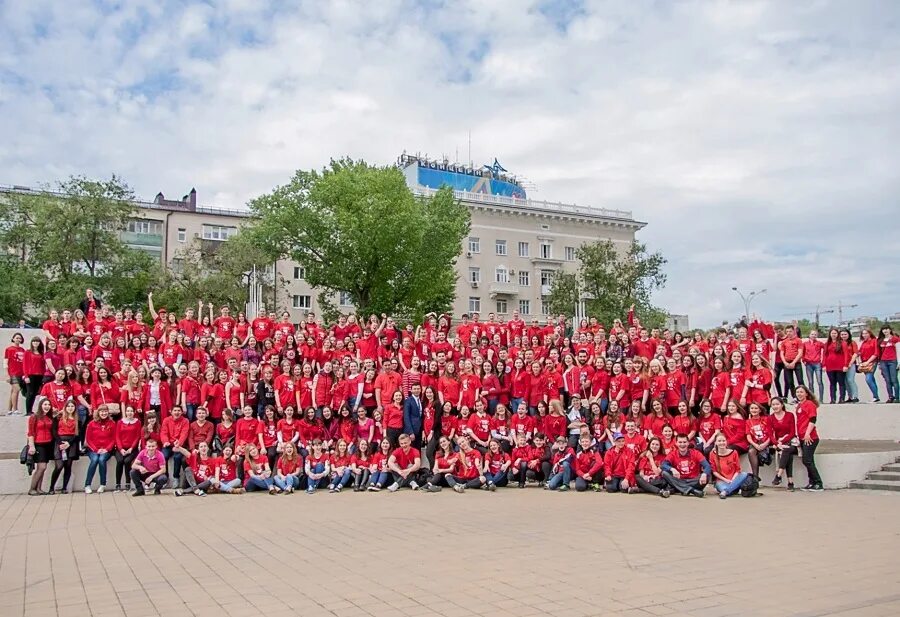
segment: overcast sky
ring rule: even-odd
[[[769,289],[752,307],[769,319],[814,309],[816,304],[859,303],[847,315],[885,315],[900,310],[897,277],[900,223],[900,2],[527,2],[522,0],[462,2],[284,2],[274,11],[253,0],[207,3],[130,0],[126,2],[2,0],[0,10],[0,183],[33,185],[77,174],[98,177],[120,174],[140,196],[151,198],[158,190],[175,199],[196,186],[201,204],[235,207],[287,180],[296,168],[318,168],[343,154],[387,165],[404,150],[466,159],[469,130],[475,164],[494,160],[535,183],[534,198],[632,210],[637,219],[650,223],[638,237],[668,258],[669,285],[655,299],[674,313],[689,313],[692,325],[707,327],[742,314],[742,302],[730,288]]]

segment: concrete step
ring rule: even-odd
[[[900,462],[891,463],[887,464],[882,467],[882,471],[900,473]]]
[[[849,484],[850,488],[857,489],[888,490],[886,491],[900,491],[900,480],[862,480],[860,481],[854,481]]]
[[[900,481],[900,472],[878,471],[874,472],[867,473],[867,480],[892,481]]]

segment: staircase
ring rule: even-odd
[[[896,462],[883,465],[880,471],[869,472],[866,476],[865,480],[851,482],[849,486],[854,489],[870,489],[879,490],[900,491],[900,458],[896,458]]]

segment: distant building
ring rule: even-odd
[[[688,315],[667,314],[665,323],[665,327],[671,331],[684,333],[690,330]]]
[[[545,300],[556,272],[577,270],[576,249],[582,244],[605,238],[626,246],[646,224],[635,220],[630,211],[600,208],[529,199],[523,185],[496,162],[478,169],[403,154],[397,162],[410,188],[417,195],[429,197],[445,184],[451,186],[457,198],[471,210],[471,228],[469,236],[464,238],[456,268],[459,274],[453,313],[457,316],[465,312],[493,313],[505,320],[517,309],[524,319],[549,314]],[[167,199],[160,191],[152,201],[137,201],[138,216],[127,224],[121,239],[130,247],[146,251],[174,270],[181,268],[179,253],[195,240],[199,240],[201,251],[214,251],[236,233],[249,216],[249,211],[198,206],[197,190],[192,190],[180,200]],[[276,290],[275,308],[290,311],[295,322],[310,311],[319,312],[316,290],[306,283],[304,269],[290,260],[279,260],[267,273],[284,279],[287,285]],[[335,299],[342,311],[353,311],[349,295],[341,293]],[[0,187],[0,192],[38,192],[26,187]],[[687,329],[687,316],[677,316],[678,329]]]

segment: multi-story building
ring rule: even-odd
[[[631,212],[529,199],[523,186],[496,163],[481,170],[404,155],[398,162],[414,194],[428,197],[443,185],[451,185],[456,196],[471,210],[471,232],[463,241],[461,255],[457,262],[458,278],[453,313],[457,315],[466,312],[497,313],[498,317],[507,317],[516,309],[524,318],[547,314],[545,300],[556,272],[577,269],[576,249],[581,244],[607,238],[626,247],[645,224],[634,219]],[[129,246],[146,251],[174,269],[179,267],[179,255],[197,240],[203,250],[212,250],[237,232],[248,216],[248,211],[197,205],[197,191],[193,189],[180,200],[169,200],[160,192],[152,202],[137,201],[138,215],[127,227],[122,238]],[[289,260],[278,260],[273,272],[287,283],[276,290],[276,308],[289,310],[296,322],[310,310],[318,312],[317,292],[305,282],[303,268]],[[353,311],[348,295],[339,294],[336,300],[343,310]],[[4,190],[27,191],[24,187],[11,187]]]

